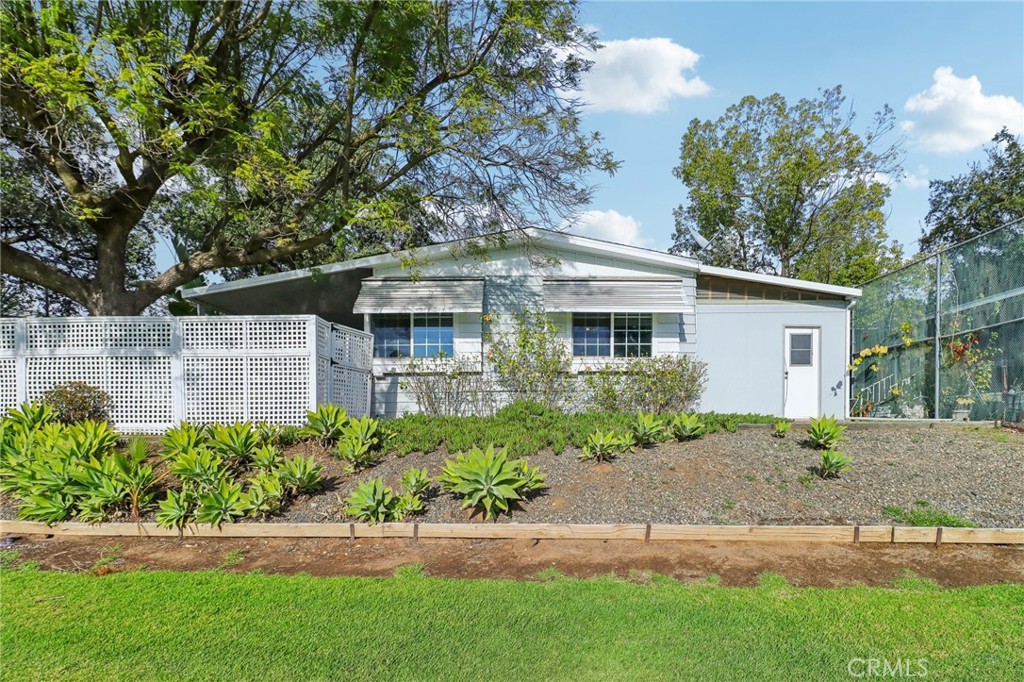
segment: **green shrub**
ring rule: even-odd
[[[295,426],[287,425],[281,427],[277,434],[276,441],[272,444],[277,446],[286,447],[293,445],[300,440],[300,428]]]
[[[792,423],[788,421],[783,420],[775,423],[774,426],[773,435],[777,438],[785,438],[786,434],[792,429]]]
[[[323,442],[334,442],[339,438],[349,421],[346,411],[342,408],[332,404],[319,404],[314,411],[307,412],[307,423],[299,432],[300,437],[318,439]]]
[[[91,420],[99,422],[108,421],[113,404],[110,395],[102,389],[79,381],[74,381],[56,386],[45,392],[42,397],[43,402],[53,408],[56,420],[68,424],[73,424],[86,420]]]
[[[931,507],[929,502],[924,500],[917,500],[913,509],[905,509],[895,506],[885,506],[883,512],[894,521],[917,527],[977,527],[976,523],[941,509]]]
[[[706,380],[706,364],[687,355],[663,355],[654,357],[624,359],[589,372],[583,376],[583,382],[588,394],[588,402],[593,409],[603,412],[652,413],[658,414],[679,412],[691,409],[699,402]]]
[[[653,414],[642,414],[637,414],[634,420],[630,425],[630,433],[635,444],[641,447],[646,447],[650,445],[663,440],[669,431],[664,422],[657,416]]]
[[[609,460],[617,455],[627,451],[633,446],[632,436],[621,435],[613,431],[603,432],[599,430],[588,436],[586,442],[578,456],[581,461],[586,461],[590,460],[603,461]]]
[[[821,452],[821,458],[817,468],[818,475],[822,478],[837,478],[839,474],[852,468],[853,459],[841,452],[833,449],[829,449]]]
[[[808,442],[813,446],[822,450],[832,450],[840,442],[844,440],[843,434],[847,427],[838,424],[836,418],[832,416],[824,416],[817,419],[811,419],[808,431]]]
[[[542,311],[525,311],[512,316],[511,325],[502,326],[497,319],[493,324],[500,329],[494,333],[488,328],[486,335],[490,345],[489,359],[494,369],[498,385],[515,400],[525,400],[556,409],[566,404],[573,392],[570,369],[572,361],[568,348],[561,338],[558,326]]]
[[[680,414],[673,418],[670,425],[670,429],[673,437],[677,440],[681,441],[701,438],[706,433],[707,429],[698,414]]]
[[[444,468],[438,480],[444,490],[462,496],[462,508],[475,508],[484,510],[485,519],[496,518],[499,513],[508,511],[510,502],[521,499],[529,492],[526,488],[528,483],[533,485],[533,491],[543,487],[543,474],[537,470],[533,470],[529,479],[523,476],[522,462],[518,460],[508,460],[504,451],[495,451],[493,444],[483,451],[475,447],[468,452],[457,455],[454,460],[446,460]]]
[[[312,456],[307,457],[297,456],[291,459],[286,459],[278,466],[276,473],[282,485],[290,490],[292,495],[296,495],[302,492],[308,492],[320,489],[321,485],[323,467],[316,464]]]

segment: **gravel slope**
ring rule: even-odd
[[[886,504],[909,508],[920,500],[986,527],[1024,527],[1024,434],[990,428],[924,426],[851,427],[841,449],[855,459],[853,469],[835,480],[820,480],[808,471],[818,460],[817,452],[804,446],[796,429],[784,439],[774,438],[767,427],[714,434],[693,442],[664,444],[599,464],[578,461],[575,450],[570,449],[557,456],[547,451],[529,459],[547,473],[548,489],[500,521],[588,523],[767,524],[892,524],[882,511]],[[446,452],[387,457],[378,465],[355,476],[346,474],[337,459],[316,452],[333,480],[329,491],[298,502],[279,521],[344,521],[344,499],[361,479],[380,477],[394,487],[407,467],[426,467],[432,476],[439,473]],[[424,522],[463,522],[469,518],[456,499],[434,487],[426,511],[415,519]]]

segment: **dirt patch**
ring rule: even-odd
[[[686,581],[706,580],[715,575],[726,585],[754,585],[763,573],[778,573],[795,585],[831,587],[857,585],[886,586],[911,573],[928,578],[945,587],[1011,582],[1024,584],[1024,548],[1012,546],[935,546],[927,545],[688,542],[582,541],[413,540],[145,538],[49,538],[25,535],[14,542],[19,561],[36,561],[46,570],[113,572],[128,570],[191,570],[264,571],[277,574],[307,573],[313,575],[386,576],[402,566],[420,564],[427,575],[461,578],[537,579],[559,574],[584,578],[613,574],[634,578],[650,572]]]

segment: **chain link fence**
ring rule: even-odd
[[[863,285],[863,294],[853,309],[853,356],[849,367],[852,377],[851,416],[1024,421],[1024,220],[1020,220],[928,256]]]

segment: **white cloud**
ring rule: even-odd
[[[926,90],[910,97],[904,105],[904,110],[917,116],[902,123],[902,128],[910,134],[922,148],[934,152],[965,152],[985,144],[1005,125],[1015,135],[1024,131],[1024,104],[1009,96],[983,94],[981,84],[976,76],[961,78],[955,75],[952,68],[944,66],[937,68],[933,75],[933,84]]]
[[[583,212],[574,223],[568,226],[568,231],[582,236],[635,246],[647,246],[648,242],[640,233],[641,223],[631,216],[622,214],[612,209],[604,211],[594,210]]]
[[[595,53],[583,55],[595,62],[590,72],[584,75],[580,96],[590,104],[593,111],[617,111],[631,113],[652,113],[666,109],[670,100],[679,97],[693,97],[707,95],[712,89],[697,76],[687,77],[686,73],[694,70],[700,58],[697,53],[666,38],[634,38],[625,40],[611,40]]]
[[[929,172],[927,167],[923,165],[919,165],[915,172],[905,172],[899,184],[911,189],[916,189],[927,188],[929,183],[928,176]]]

